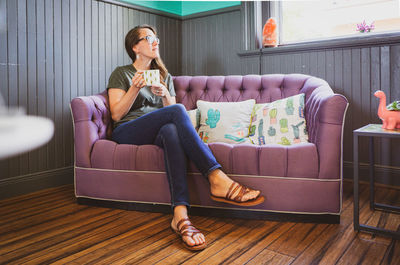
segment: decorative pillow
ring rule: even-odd
[[[192,124],[196,130],[198,129],[200,121],[200,113],[198,109],[193,109],[195,110],[191,110],[187,111],[187,113],[190,119]]]
[[[269,103],[255,105],[252,115],[252,120],[249,132],[249,137],[253,144],[262,145],[264,144],[275,143],[283,145],[290,145],[308,141],[308,135],[306,129],[306,124],[304,116],[304,104],[305,96],[304,93]]]
[[[216,142],[235,143],[240,143],[249,142],[248,138],[248,134],[252,111],[255,104],[255,99],[238,102],[210,102],[199,100],[197,102],[197,106],[200,112],[200,127],[198,131],[200,138],[206,143]]]

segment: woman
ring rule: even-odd
[[[127,33],[125,40],[125,48],[134,63],[121,67],[117,67],[111,75],[107,86],[111,113],[114,124],[112,139],[120,144],[132,144],[136,145],[155,144],[164,149],[165,166],[170,187],[173,216],[171,227],[176,233],[180,235],[186,247],[192,250],[200,250],[206,248],[206,241],[204,235],[192,225],[188,217],[189,198],[186,177],[186,156],[193,161],[201,173],[208,178],[213,201],[214,200],[245,206],[256,205],[263,202],[264,198],[260,195],[260,191],[249,189],[233,181],[221,170],[221,166],[216,160],[208,147],[200,139],[190,121],[185,108],[182,104],[176,104],[175,95],[172,78],[163,63],[159,55],[159,40],[153,27],[148,25],[142,25],[134,28]],[[142,72],[151,69],[159,69],[161,84],[154,84],[150,87],[146,85]]]

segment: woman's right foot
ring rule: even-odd
[[[213,200],[229,203],[237,205],[250,206],[258,205],[264,201],[264,197],[259,195],[262,193],[258,190],[254,190],[246,187],[230,179],[222,170],[218,169],[212,172],[209,176],[210,186],[211,195]]]

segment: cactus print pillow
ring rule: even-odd
[[[199,100],[197,102],[197,107],[200,112],[200,127],[198,131],[200,137],[205,143],[218,142],[222,142],[234,144],[239,143],[250,143],[248,136],[252,110],[255,104],[255,99],[238,102],[210,102]]]
[[[304,108],[305,96],[303,93],[297,95],[272,102],[263,104],[255,104],[252,115],[252,119],[249,132],[249,137],[253,144],[261,145],[273,143],[284,145],[290,145],[308,141],[308,134],[306,130],[306,124],[304,114]]]

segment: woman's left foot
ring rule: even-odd
[[[199,230],[194,227],[189,218],[183,218],[177,222],[176,222],[174,218],[171,223],[171,227],[174,232],[180,236],[185,247],[193,251],[197,251],[205,249],[207,245],[204,236]]]

